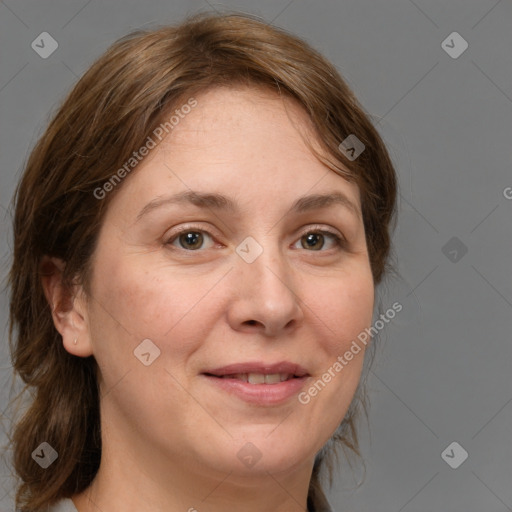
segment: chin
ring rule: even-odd
[[[245,476],[249,475],[253,477],[259,474],[268,477],[268,473],[274,474],[291,471],[313,460],[315,453],[313,445],[309,449],[304,444],[305,438],[296,431],[292,436],[284,430],[280,435],[267,428],[256,432],[252,431],[250,435],[245,435],[229,440],[228,445],[213,457],[214,466],[219,470]],[[221,447],[221,443],[217,443],[216,447]]]

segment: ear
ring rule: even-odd
[[[52,316],[55,327],[62,337],[65,350],[71,354],[81,357],[87,357],[93,354],[88,324],[86,296],[81,286],[76,285],[71,289],[63,285],[63,274],[65,267],[65,263],[57,258],[44,257],[40,267],[42,284],[46,298],[52,311]]]

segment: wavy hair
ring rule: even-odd
[[[53,323],[51,311],[43,291],[41,262],[45,256],[60,258],[66,264],[63,276],[66,287],[79,282],[89,294],[90,263],[104,215],[112,198],[123,188],[121,182],[100,201],[93,192],[103,186],[183,100],[209,88],[236,84],[267,88],[295,100],[309,117],[322,149],[314,153],[329,169],[358,184],[370,263],[375,286],[380,282],[389,268],[390,234],[396,206],[396,175],[387,150],[372,122],[334,66],[301,39],[251,16],[232,14],[198,14],[177,25],[137,31],[115,42],[87,71],[65,99],[30,154],[14,197],[14,256],[9,276],[10,298],[9,337],[14,370],[32,392],[30,406],[12,429],[13,465],[20,482],[16,495],[16,506],[23,512],[39,510],[89,487],[100,465],[101,445],[97,365],[94,357],[81,358],[68,354]],[[316,457],[307,500],[311,510],[319,510],[325,498],[320,481],[320,468],[328,463],[331,450],[322,450]],[[338,443],[358,454],[354,401],[335,436]],[[42,469],[32,460],[33,440],[46,440],[59,453],[67,453],[55,461],[50,472]],[[355,134],[367,149],[353,161],[338,147],[349,134]]]

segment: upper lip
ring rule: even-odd
[[[298,364],[285,361],[274,363],[253,362],[235,363],[221,367],[204,371],[201,373],[217,376],[254,373],[263,374],[289,374],[297,377],[301,377],[309,375],[306,369]]]

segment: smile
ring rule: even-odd
[[[235,397],[253,405],[266,406],[275,406],[284,404],[303,389],[305,383],[310,377],[309,373],[300,365],[287,362],[273,363],[237,363],[203,372],[199,374],[215,389],[219,391],[224,395]]]
[[[237,374],[224,375],[217,377],[224,379],[233,379],[237,380],[251,384],[275,384],[289,380],[296,377],[292,374],[286,373],[275,373],[271,374],[255,373],[239,373]]]

